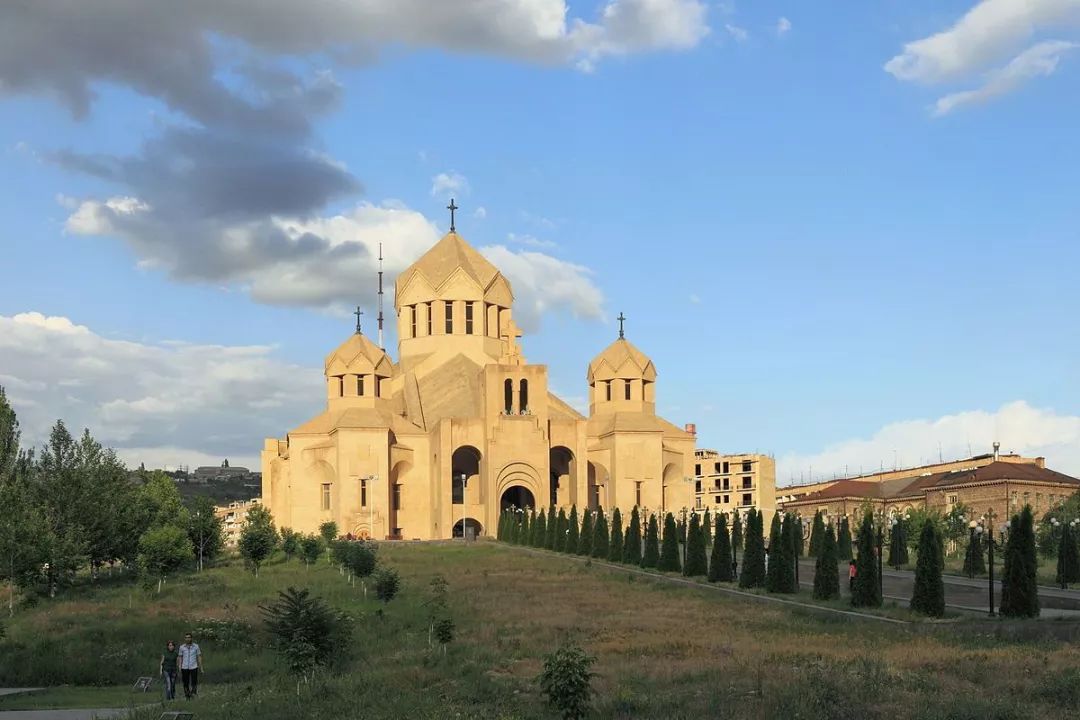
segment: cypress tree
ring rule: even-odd
[[[705,533],[698,514],[694,512],[689,524],[686,551],[686,561],[684,569],[684,575],[691,577],[707,575],[708,571],[706,548]]]
[[[617,506],[613,512],[612,518],[609,547],[608,560],[612,562],[622,562],[624,557],[624,547],[622,521],[620,510]]]
[[[599,559],[607,559],[610,551],[609,543],[610,539],[606,517],[602,509],[598,511],[594,526],[592,546],[592,557]]]
[[[740,513],[735,511],[732,525],[731,536],[731,541],[733,556],[733,561],[737,559],[737,554],[743,551],[744,547],[744,524]]]
[[[577,554],[584,556],[590,556],[592,547],[593,537],[594,512],[586,508],[581,515],[583,515],[580,534],[578,539]]]
[[[716,526],[710,561],[708,580],[712,582],[728,582],[732,581],[731,546],[727,525],[726,516],[722,513],[717,513]]]
[[[537,515],[534,526],[532,546],[538,548],[544,548],[547,534],[546,529],[546,514],[542,509]]]
[[[546,523],[546,531],[544,543],[544,547],[550,550],[554,550],[555,546],[555,541],[557,526],[557,520],[554,506],[550,506],[548,511]]]
[[[889,552],[887,560],[887,564],[892,567],[896,568],[900,566],[900,550],[902,531],[902,521],[898,521],[892,525],[890,531]],[[965,559],[965,567],[967,562]]]
[[[683,517],[676,520],[676,525],[678,536],[678,541],[680,545],[685,545],[687,540],[687,520],[685,514],[685,508],[683,511]]]
[[[1034,524],[1030,506],[1025,506],[1021,514],[1013,516],[1005,551],[1005,562],[1000,613],[1007,617],[1037,617],[1040,613],[1036,575],[1037,568],[1035,555]]]
[[[1075,527],[1074,523],[1064,523],[1059,543],[1056,573],[1056,582],[1064,588],[1072,583],[1080,582],[1080,550],[1078,550]]]
[[[986,572],[986,565],[983,556],[982,539],[980,534],[973,532],[969,534],[969,539],[965,553],[964,562],[962,572],[970,577],[982,574]]]
[[[931,519],[926,519],[920,535],[913,593],[910,605],[912,610],[929,616],[940,617],[944,614],[945,603],[944,594],[944,586],[941,573],[942,561],[939,555],[942,545],[934,523]]]
[[[795,536],[796,546],[795,550],[797,559],[803,557],[805,553],[805,528],[803,519],[800,515],[796,515],[795,523]]]
[[[660,554],[659,549],[659,534],[658,523],[655,514],[650,515],[647,531],[645,538],[644,552],[641,561],[642,567],[650,568],[654,568],[658,567]]]
[[[814,516],[809,544],[809,554],[816,558],[820,553],[823,534],[825,527],[821,512],[817,511]]]
[[[572,507],[567,523],[567,530],[564,551],[569,554],[577,554],[579,538],[579,529],[578,516],[575,503]]]
[[[623,559],[624,563],[636,565],[642,564],[642,530],[640,516],[637,506],[632,509],[630,521],[624,540]]]
[[[530,538],[530,512],[523,510],[519,512],[520,524],[520,529],[517,540],[518,544],[523,545],[528,545]]]
[[[507,526],[507,541],[512,544],[516,544],[519,530],[518,520],[516,512],[510,510],[508,515]]]
[[[783,568],[783,550],[782,527],[780,513],[776,512],[773,516],[770,528],[765,588],[769,592],[781,592]]]
[[[858,533],[857,541],[858,549],[856,560],[856,574],[852,596],[852,605],[856,607],[880,607],[882,603],[878,577],[877,559],[875,555],[874,531],[871,513],[867,512],[864,517]],[[841,538],[844,528],[842,524],[841,529]]]
[[[566,544],[568,537],[568,520],[564,509],[560,508],[556,522],[552,549],[558,552],[566,552]]]
[[[813,591],[813,597],[818,600],[831,600],[840,597],[840,589],[838,569],[838,558],[835,538],[831,527],[823,525],[820,534],[820,549],[815,562],[815,573]]]
[[[706,509],[701,526],[706,544],[706,548],[710,547],[713,542],[713,521],[711,515],[710,510]]]
[[[763,527],[763,514],[751,508],[746,520],[744,543],[745,547],[739,579],[739,585],[744,588],[761,587],[765,586],[766,578]]]
[[[497,540],[501,541],[505,541],[506,517],[506,513],[504,509],[500,514],[498,521],[497,532]]]
[[[908,565],[910,560],[908,546],[908,521],[905,519],[898,522],[897,526],[899,530],[899,563],[902,567]]]
[[[798,592],[795,567],[797,560],[797,545],[796,534],[797,522],[794,514],[785,514],[782,524],[782,531],[781,536],[783,553],[780,574],[780,592],[791,594]]]
[[[840,560],[849,560],[853,557],[852,552],[852,539],[849,522],[846,516],[841,518],[838,539],[838,556]]]
[[[678,535],[678,528],[673,515],[669,512],[664,519],[664,530],[661,544],[659,561],[657,565],[658,570],[677,572],[682,568],[679,556]]]

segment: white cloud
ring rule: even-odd
[[[467,179],[463,175],[452,171],[448,173],[440,173],[432,178],[431,195],[449,197],[452,195],[464,195],[468,194],[470,187]]]
[[[790,32],[792,28],[792,24],[788,18],[784,17],[780,17],[777,22],[775,33],[779,36],[784,36]]]
[[[539,239],[532,235],[528,234],[520,235],[513,233],[508,233],[508,241],[512,244],[518,244],[534,248],[549,249],[553,249],[558,247],[557,243],[552,241]]]
[[[741,43],[749,39],[749,34],[747,30],[743,28],[727,22],[724,27],[726,31],[735,41]]]
[[[683,50],[695,47],[709,33],[706,4],[698,0],[609,0],[602,10],[600,23],[588,23],[574,19],[567,36],[579,59],[578,68],[591,72],[597,59],[606,56],[616,56],[645,51],[666,50]]]
[[[320,368],[295,366],[276,359],[271,347],[198,345],[177,342],[147,343],[110,339],[68,319],[31,312],[0,317],[0,354],[4,359],[4,371],[0,378],[19,417],[25,446],[41,445],[58,416],[76,433],[87,427],[102,443],[114,447],[128,464],[146,463],[148,467],[217,463],[227,456],[233,464],[258,468],[258,456],[264,437],[275,436],[313,415],[322,407],[323,385]]]
[[[983,84],[979,88],[952,93],[937,100],[934,107],[934,115],[941,116],[963,106],[982,103],[1012,91],[1030,79],[1053,74],[1056,70],[1062,55],[1079,46],[1075,43],[1060,41],[1047,41],[1038,44],[1024,51],[1001,69],[988,73]]]
[[[486,219],[487,215],[486,208],[482,206],[478,206],[473,213],[473,216],[475,219],[482,220]]]
[[[962,412],[932,420],[909,420],[889,424],[868,438],[856,438],[838,442],[810,455],[789,455],[779,458],[777,464],[777,484],[788,484],[793,476],[797,483],[801,475],[813,468],[813,477],[820,479],[848,473],[871,472],[883,467],[890,470],[896,462],[906,467],[937,461],[939,454],[947,460],[967,457],[992,451],[992,443],[996,440],[1002,442],[1002,451],[1046,458],[1048,467],[1075,476],[1080,476],[1080,416],[1061,414],[1050,409],[1035,408],[1022,400],[1005,404],[995,412],[978,410]]]

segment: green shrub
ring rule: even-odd
[[[595,659],[587,655],[582,648],[571,642],[567,642],[544,659],[544,668],[538,679],[542,692],[547,698],[549,705],[565,720],[579,720],[587,716],[592,695],[591,680],[593,673],[589,670]]]
[[[374,576],[374,582],[376,594],[379,600],[385,603],[389,603],[397,594],[400,588],[401,581],[398,572],[394,569],[384,567],[376,572]]]

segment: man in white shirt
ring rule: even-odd
[[[201,651],[198,645],[193,642],[191,633],[185,633],[184,643],[179,646],[178,653],[180,668],[185,695],[188,700],[197,695],[199,670],[201,669]]]

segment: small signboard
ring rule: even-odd
[[[147,692],[150,688],[153,681],[151,677],[139,677],[134,684],[132,690],[135,691]]]
[[[169,712],[164,712],[160,715],[159,720],[193,720],[194,714],[190,712],[180,711],[167,711]]]

